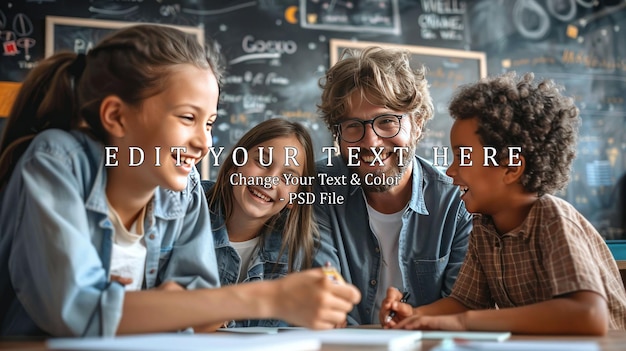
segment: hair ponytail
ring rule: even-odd
[[[73,53],[59,53],[44,60],[28,74],[17,96],[4,129],[2,139],[0,143],[0,190],[7,183],[15,165],[36,134],[46,129],[55,128],[68,130],[77,125],[76,103],[76,97],[73,90],[74,78],[68,69],[76,59],[77,55]]]

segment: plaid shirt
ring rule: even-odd
[[[475,215],[466,259],[461,269],[451,295],[470,309],[492,308],[496,305],[501,308],[521,306],[541,302],[565,294],[584,290],[596,292],[606,299],[610,314],[610,329],[626,329],[626,293],[615,261],[604,240],[591,224],[570,203],[550,195],[544,195],[535,202],[522,226],[503,235],[498,235],[490,216]]]

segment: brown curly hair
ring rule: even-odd
[[[496,158],[501,161],[508,159],[508,147],[513,146],[521,147],[521,155],[525,160],[525,171],[521,179],[521,183],[527,191],[541,195],[554,192],[566,186],[568,181],[572,162],[576,154],[576,146],[579,124],[579,111],[571,98],[562,95],[563,88],[550,80],[534,81],[534,73],[527,73],[519,78],[514,71],[499,76],[485,78],[476,83],[463,86],[456,91],[449,106],[450,115],[455,119],[477,118],[479,127],[477,133],[483,145],[494,147],[497,152]]]
[[[341,59],[327,71],[325,76],[320,79],[319,85],[322,89],[321,103],[317,105],[318,111],[336,140],[337,136],[336,123],[345,116],[351,108],[351,97],[353,92],[357,91],[361,93],[363,97],[368,96],[372,104],[382,106],[397,111],[404,111],[410,114],[414,133],[423,130],[426,122],[433,117],[434,110],[423,66],[416,69],[411,68],[409,51],[401,49],[374,47],[368,47],[360,51],[349,49],[344,50],[341,55]],[[420,133],[416,138],[415,143],[424,134]]]

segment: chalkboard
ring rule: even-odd
[[[185,0],[175,1],[166,0],[155,2],[120,0],[63,0],[63,6],[58,6],[58,0],[46,0],[39,2],[14,3],[8,8],[0,8],[0,29],[6,29],[5,43],[16,42],[15,49],[0,66],[0,80],[20,81],[42,56],[42,36],[57,36],[56,45],[77,51],[86,49],[102,36],[101,30],[93,24],[81,25],[91,29],[88,34],[71,25],[57,24],[54,29],[44,29],[42,23],[47,16],[73,16],[87,21],[102,20],[128,23],[143,22],[162,23],[200,27],[219,44],[229,69],[221,91],[218,123],[214,131],[214,145],[226,147],[224,156],[236,141],[253,126],[266,119],[277,117],[289,118],[305,124],[314,138],[316,157],[322,157],[321,146],[332,144],[331,135],[317,114],[317,105],[321,92],[317,83],[329,65],[329,37],[363,40],[374,39],[378,42],[402,44],[424,44],[459,49],[469,48],[465,0],[454,4],[439,4],[437,0],[417,2],[395,0],[334,2],[321,0],[279,1],[272,0],[198,1]],[[210,177],[214,177],[217,167],[211,167]]]
[[[447,107],[453,92],[458,86],[474,82],[486,76],[486,53],[478,52],[407,45],[391,45],[387,43],[342,40],[338,39],[330,39],[330,55],[331,65],[338,61],[345,49],[355,49],[360,50],[369,46],[377,46],[385,48],[395,48],[407,50],[411,53],[411,64],[415,69],[424,65],[427,70],[426,77],[429,83],[430,91],[435,109],[435,116],[426,126],[424,138],[419,142],[416,150],[417,154],[433,161],[433,147],[439,147],[438,155],[442,153],[441,148],[449,145],[449,132],[453,121],[448,112]],[[451,153],[448,159],[451,160]]]
[[[626,80],[626,0],[594,2],[590,0],[552,1],[519,0],[503,2],[503,6],[494,6],[492,1],[472,1],[467,12],[472,19],[471,29],[473,48],[486,52],[488,57],[488,71],[492,74],[509,71],[534,72],[536,77],[551,79],[565,87],[565,94],[574,97],[582,118],[576,159],[573,165],[573,173],[568,187],[558,195],[574,205],[596,228],[607,239],[626,239],[626,231],[624,187],[626,182]]]
[[[321,146],[333,144],[329,132],[316,113],[321,93],[318,82],[331,63],[330,38],[360,43],[368,42],[399,46],[403,45],[434,49],[482,52],[486,54],[487,74],[493,75],[512,70],[522,73],[532,71],[539,77],[551,78],[566,87],[566,92],[574,96],[581,111],[583,124],[571,182],[566,191],[558,194],[582,212],[607,239],[626,238],[626,229],[614,223],[621,210],[618,206],[620,179],[626,175],[626,23],[626,0],[382,0],[376,1],[288,0],[34,0],[5,2],[0,5],[0,82],[21,82],[29,71],[44,57],[45,19],[48,15],[125,22],[148,22],[201,28],[206,38],[214,39],[226,59],[227,75],[221,93],[218,122],[214,134],[214,146],[225,146],[225,154],[243,133],[262,120],[279,116],[303,122],[314,138],[316,152]],[[453,91],[443,86],[454,83],[444,79],[436,86],[438,72],[455,71],[455,66],[416,52],[416,59],[427,66],[436,106],[436,115],[429,125],[429,139],[422,141],[420,153],[428,153],[432,144],[447,144],[446,126],[438,126],[440,122],[451,122],[444,107]],[[12,95],[13,85],[0,85],[1,98]],[[479,59],[461,59],[453,55],[449,62],[469,64]],[[471,67],[461,65],[459,70],[469,72]],[[211,167],[210,178],[214,177],[217,167]],[[464,75],[464,81],[471,81],[470,75]],[[477,77],[485,74],[479,67]]]

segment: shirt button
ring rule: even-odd
[[[149,239],[154,240],[155,239],[155,235],[154,234],[150,234],[149,237]]]
[[[377,281],[373,279],[373,280],[370,281],[370,284],[373,286],[375,286],[377,282]]]
[[[151,269],[149,272],[149,274],[154,274],[155,273],[155,269]]]
[[[375,250],[378,254],[380,252],[380,248],[378,247],[376,247]]]

